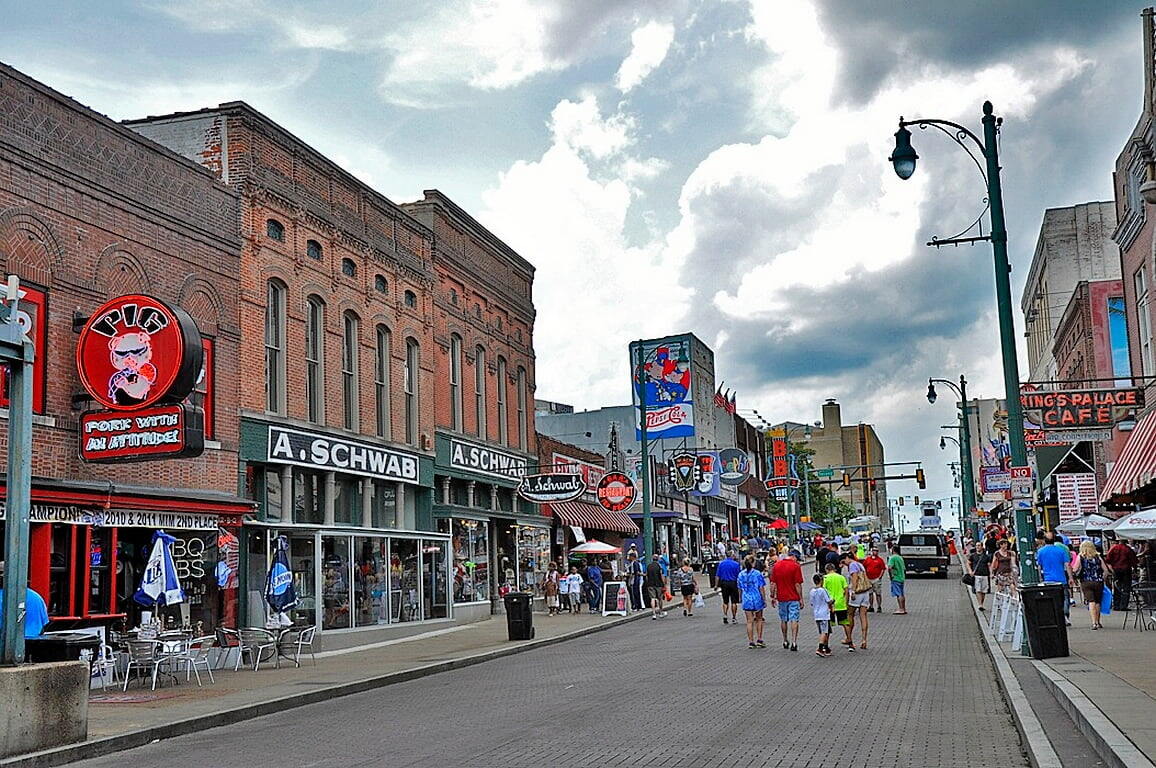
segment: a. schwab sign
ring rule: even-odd
[[[509,480],[519,480],[527,474],[528,462],[525,457],[503,451],[483,445],[446,436],[443,444],[447,453],[444,460],[446,466],[452,469]],[[441,448],[439,450],[439,464],[443,460]]]
[[[362,441],[269,425],[267,461],[349,473],[412,484],[419,484],[419,463],[417,455]]]

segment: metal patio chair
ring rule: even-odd
[[[213,648],[215,636],[211,635],[191,639],[181,654],[176,657],[176,663],[185,665],[186,681],[190,679],[191,674],[195,675],[199,686],[202,686],[199,669],[203,668],[208,674],[211,682],[215,682],[211,663],[209,659],[209,655]]]
[[[239,636],[239,632],[235,629],[224,627],[219,627],[215,630],[215,634],[217,653],[217,670],[224,669],[230,653],[235,649],[239,652],[240,641]]]
[[[278,668],[279,666],[279,657],[277,653],[277,638],[271,631],[261,628],[243,628],[238,631],[239,638],[238,655],[234,670],[238,671],[243,657],[248,653],[253,665],[253,670],[258,671],[264,654],[267,650]]]
[[[312,658],[314,666],[317,663],[313,647],[317,626],[312,625],[304,628],[291,628],[284,632],[280,638],[278,651],[280,655],[294,662],[295,666],[300,667],[300,657],[303,651],[308,653]]]
[[[141,671],[150,671],[152,683],[151,687],[155,691],[157,678],[160,667],[170,661],[170,656],[164,653],[159,642],[154,640],[127,640],[128,663],[124,675],[124,680],[122,691],[126,690],[133,671],[136,670],[138,679],[141,679]]]

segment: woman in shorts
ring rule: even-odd
[[[683,604],[683,612],[684,616],[693,616],[694,596],[697,593],[698,589],[693,569],[688,561],[684,560],[682,565],[679,570],[681,577],[680,588]]]
[[[743,568],[739,575],[737,582],[742,595],[742,606],[745,613],[749,648],[767,648],[762,638],[765,624],[764,613],[766,605],[766,588],[767,582],[764,574],[755,568],[755,557],[748,554],[743,561]]]

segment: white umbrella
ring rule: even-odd
[[[1111,531],[1121,538],[1136,539],[1156,539],[1156,509],[1150,509],[1123,516],[1110,525],[1106,530]]]
[[[610,545],[594,539],[591,539],[586,542],[570,549],[570,553],[599,554],[613,554],[621,552],[621,548]]]
[[[1117,521],[1098,514],[1091,514],[1072,519],[1058,526],[1057,531],[1061,533],[1083,535],[1102,532]]]

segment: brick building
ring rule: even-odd
[[[320,625],[324,647],[350,646],[374,641],[373,630],[402,631],[421,622],[449,617],[447,552],[449,536],[438,533],[432,515],[433,458],[440,352],[435,331],[439,285],[433,262],[433,231],[246,103],[233,102],[207,109],[128,122],[129,127],[205,165],[241,195],[241,381],[241,459],[246,490],[258,503],[258,521],[249,526],[247,588],[260,594],[267,559],[279,536],[285,535],[299,600],[291,618]],[[250,599],[246,607],[249,624],[264,621],[262,600]]]
[[[439,530],[452,535],[455,569],[455,612],[461,618],[487,615],[497,608],[499,595],[507,589],[536,590],[550,558],[550,522],[537,506],[518,498],[514,491],[521,476],[538,464],[534,425],[533,266],[438,190],[426,190],[421,200],[401,206],[433,233],[433,364],[436,371],[432,385],[436,451],[434,513]]]
[[[19,276],[24,294],[19,305],[36,347],[30,585],[45,597],[55,627],[138,622],[140,607],[130,599],[139,584],[153,530],[161,528],[176,536],[175,556],[188,596],[188,618],[210,627],[235,620],[239,523],[252,506],[237,496],[239,362],[239,283],[238,196],[204,169],[12,69],[0,65],[0,269]],[[80,461],[78,423],[82,410],[97,408],[82,391],[75,360],[77,337],[73,327],[108,299],[139,292],[188,311],[204,340],[205,364],[198,393],[191,398],[205,409],[206,448],[200,457],[127,464],[91,464]],[[217,589],[217,559],[231,569],[232,587]],[[0,461],[6,460],[7,427],[0,428]]]

